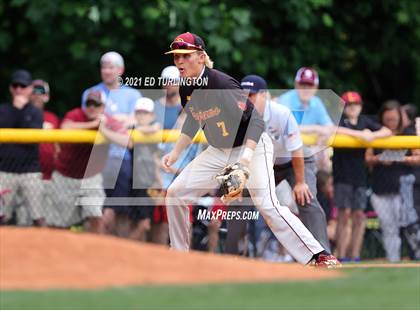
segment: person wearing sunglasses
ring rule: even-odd
[[[0,189],[9,189],[13,192],[5,196],[6,216],[6,220],[9,220],[15,210],[14,202],[19,192],[24,200],[23,204],[28,210],[31,219],[36,226],[46,226],[44,209],[42,205],[42,189],[39,155],[39,144],[0,143]],[[42,112],[29,101],[33,90],[31,74],[26,70],[17,70],[11,76],[9,89],[12,99],[12,104],[4,104],[0,105],[0,128],[34,128],[38,129],[42,128],[43,120]]]
[[[43,129],[58,129],[60,125],[60,121],[56,114],[52,112],[45,109],[45,105],[49,102],[50,98],[50,90],[49,85],[46,81],[39,79],[33,81],[32,85],[33,87],[33,91],[31,97],[31,101],[33,105],[40,109],[43,113],[44,122],[43,123]],[[51,180],[51,175],[54,169],[54,162],[56,153],[56,149],[54,144],[50,143],[41,143],[39,147],[40,149],[40,159],[41,169],[43,176],[43,180]]]
[[[248,92],[241,89],[240,83],[232,77],[212,68],[213,64],[206,52],[203,39],[192,33],[188,32],[177,36],[170,46],[171,50],[166,54],[173,54],[174,62],[180,73],[182,79],[206,79],[206,84],[201,81],[190,86],[181,84],[180,88],[181,104],[188,115],[173,150],[162,158],[162,164],[168,171],[177,160],[179,156],[192,142],[197,132],[202,129],[209,145],[207,149],[186,166],[168,188],[166,198],[171,248],[181,251],[188,251],[190,247],[189,203],[194,203],[201,196],[219,187],[216,177],[221,171],[230,167],[237,170],[238,174],[245,175],[245,184],[256,207],[267,222],[278,240],[282,243],[298,262],[305,264],[312,262],[317,266],[334,267],[339,262],[326,259],[325,250],[296,216],[291,213],[287,206],[281,206],[275,194],[273,166],[273,145],[269,136],[264,132],[265,128],[264,120],[248,99]]]

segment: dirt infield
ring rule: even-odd
[[[117,286],[153,284],[182,284],[236,282],[258,282],[292,280],[312,280],[337,277],[341,274],[336,271],[315,269],[294,264],[275,264],[230,256],[215,255],[197,252],[183,253],[172,251],[162,246],[134,242],[111,237],[73,233],[68,231],[28,228],[9,228],[0,228],[0,289],[47,289],[56,288],[89,289]]]

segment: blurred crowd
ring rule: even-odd
[[[119,78],[124,75],[125,66],[123,57],[115,52],[107,52],[100,58],[100,72],[101,82],[86,89],[81,96],[80,106],[67,112],[62,119],[47,109],[49,101],[53,100],[48,81],[33,78],[27,70],[18,70],[11,75],[9,87],[11,101],[0,105],[0,128],[86,129],[99,131],[110,143],[98,144],[76,143],[0,143],[0,223],[4,225],[36,226],[79,230],[168,245],[168,222],[164,201],[165,191],[183,168],[205,148],[205,144],[194,144],[184,152],[170,171],[164,171],[160,159],[173,148],[173,143],[133,143],[133,132],[145,137],[154,135],[165,129],[180,129],[185,119],[176,83],[164,83],[160,97],[148,98],[139,90],[121,84]],[[331,249],[342,262],[361,261],[367,218],[379,218],[382,245],[388,260],[394,262],[400,261],[403,241],[408,245],[408,254],[411,259],[420,259],[420,137],[418,149],[406,149],[403,144],[399,150],[352,148],[335,148],[319,147],[335,134],[344,134],[367,142],[391,136],[420,136],[420,123],[416,106],[392,100],[384,102],[376,115],[364,115],[362,94],[352,90],[343,93],[338,103],[344,111],[336,124],[318,93],[320,76],[312,67],[302,67],[295,74],[295,88],[278,95],[267,92],[262,112],[265,118],[271,107],[281,106],[290,112],[290,118],[277,121],[268,119],[266,129],[274,141],[284,138],[285,155],[275,158],[274,172],[279,202],[290,207],[326,249]],[[257,257],[276,262],[285,262],[293,260],[271,233],[262,217],[257,220],[228,220],[215,216],[208,220],[197,219],[198,211],[204,209],[216,214],[218,210],[254,210],[253,204],[235,203],[225,206],[217,190],[199,199],[196,205],[190,205],[190,217],[192,248],[199,250]],[[175,65],[163,68],[160,77],[169,81],[177,81],[181,77]],[[255,85],[266,85],[260,76],[248,76],[242,80],[242,86],[252,92]],[[318,146],[301,146],[299,133],[317,135]],[[294,133],[294,123],[298,129],[298,138]],[[305,158],[299,168],[298,157]]]

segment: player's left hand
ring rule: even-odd
[[[307,184],[303,182],[301,183],[296,183],[293,189],[293,196],[298,205],[303,206],[307,203],[310,203],[313,198],[313,195],[310,190]]]
[[[218,174],[215,178],[219,181],[223,195],[221,198],[223,203],[228,204],[233,201],[242,198],[242,192],[245,186],[246,181],[249,177],[249,171],[247,167],[240,163],[235,163],[224,168],[222,172]]]

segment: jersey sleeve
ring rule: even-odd
[[[289,111],[285,127],[284,133],[283,133],[286,149],[290,152],[295,151],[299,149],[303,146],[303,143],[300,134],[299,128],[296,120],[292,113]]]
[[[265,129],[265,124],[263,118],[256,110],[253,105],[248,99],[248,92],[241,89],[239,84],[231,78],[227,84],[226,89],[222,89],[221,91],[223,106],[231,120],[239,121],[238,127],[247,124],[245,139],[244,144],[246,139],[250,139],[258,143],[261,135]],[[238,119],[237,115],[242,115],[240,119]]]

